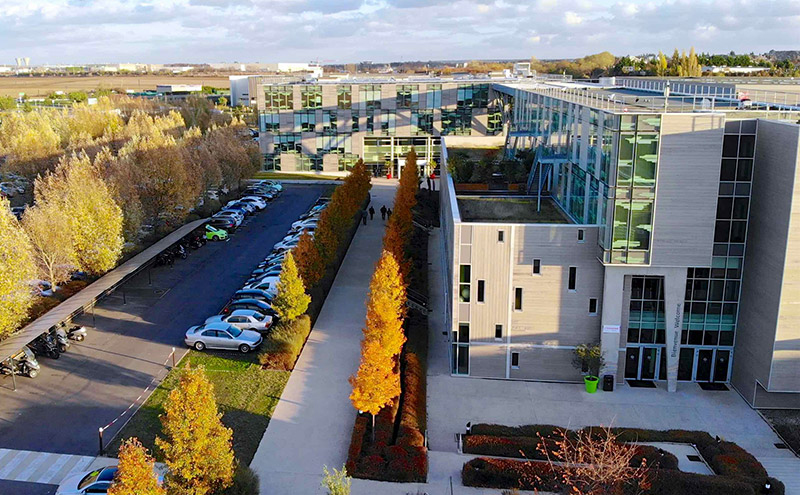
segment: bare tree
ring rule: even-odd
[[[539,450],[546,458],[556,472],[560,472],[564,483],[573,495],[621,495],[626,486],[638,487],[642,492],[649,487],[649,470],[644,458],[639,466],[631,466],[636,453],[635,445],[618,442],[617,437],[608,426],[596,429],[582,430],[571,436],[565,429],[556,440],[548,442],[541,439]]]

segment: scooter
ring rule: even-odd
[[[38,376],[40,366],[33,352],[27,347],[26,346],[8,360],[1,362],[0,364],[0,373],[5,374],[13,374],[25,375],[31,378]]]
[[[186,259],[188,256],[188,252],[186,248],[184,247],[182,243],[178,243],[173,250],[173,254],[176,258],[179,257],[182,259]]]
[[[66,331],[69,339],[74,340],[79,342],[84,341],[88,333],[87,329],[83,326],[75,325],[71,325]]]
[[[50,332],[54,336],[59,352],[62,353],[66,352],[70,346],[69,338],[67,333],[61,325]]]
[[[35,355],[45,355],[50,358],[54,359],[58,359],[60,355],[56,341],[52,334],[48,332],[39,336],[28,344],[27,347],[34,352]]]

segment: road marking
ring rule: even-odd
[[[80,473],[88,469],[90,465],[98,459],[97,457],[22,450],[0,449],[0,479],[7,480],[47,484],[60,484],[67,476]]]

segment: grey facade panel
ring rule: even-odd
[[[663,114],[661,124],[660,150],[657,173],[657,185],[653,227],[651,266],[710,266],[713,246],[713,237],[720,170],[724,121],[724,117],[718,114]]]

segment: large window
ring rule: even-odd
[[[365,129],[368,134],[373,134],[374,132],[374,110],[367,110],[366,113],[366,129]]]
[[[502,112],[494,110],[488,113],[487,118],[487,133],[491,135],[501,134],[503,131]]]
[[[337,107],[344,110],[352,108],[352,87],[348,85],[344,86],[337,86]]]
[[[302,111],[294,113],[294,132],[315,132],[316,128],[316,111]]]
[[[419,85],[398,85],[397,88],[396,104],[397,108],[418,108],[419,104]]]
[[[302,139],[300,133],[281,133],[274,136],[274,148],[277,153],[300,153],[302,150]]]
[[[459,84],[457,91],[457,107],[480,108],[486,108],[488,105],[488,84],[478,84],[474,85],[470,84]]]
[[[279,114],[276,112],[267,112],[259,114],[259,119],[260,123],[259,127],[261,132],[279,132],[280,123]]]
[[[366,109],[381,109],[381,85],[377,84],[366,84],[359,86],[359,100],[364,103]]]
[[[394,135],[396,127],[396,114],[394,110],[381,110],[381,135]]]
[[[631,280],[631,292],[628,323],[627,338],[627,343],[656,344],[665,344],[665,325],[663,277],[649,277],[633,276]]]
[[[359,132],[360,127],[359,123],[359,119],[360,119],[359,115],[354,113],[351,118],[352,124],[352,132]]]
[[[431,109],[439,109],[442,105],[442,84],[427,84],[426,104],[426,108]]]
[[[276,85],[272,86],[265,86],[265,108],[272,110],[287,110],[293,108],[293,87],[286,85]]]
[[[334,109],[334,111],[325,110],[323,112],[322,133],[337,133],[337,113]]]
[[[305,109],[318,109],[322,108],[322,87],[318,85],[307,85],[301,87],[301,95],[302,107]]]
[[[442,110],[442,135],[471,135],[471,127],[472,113],[471,108],[461,108],[454,110]]]

